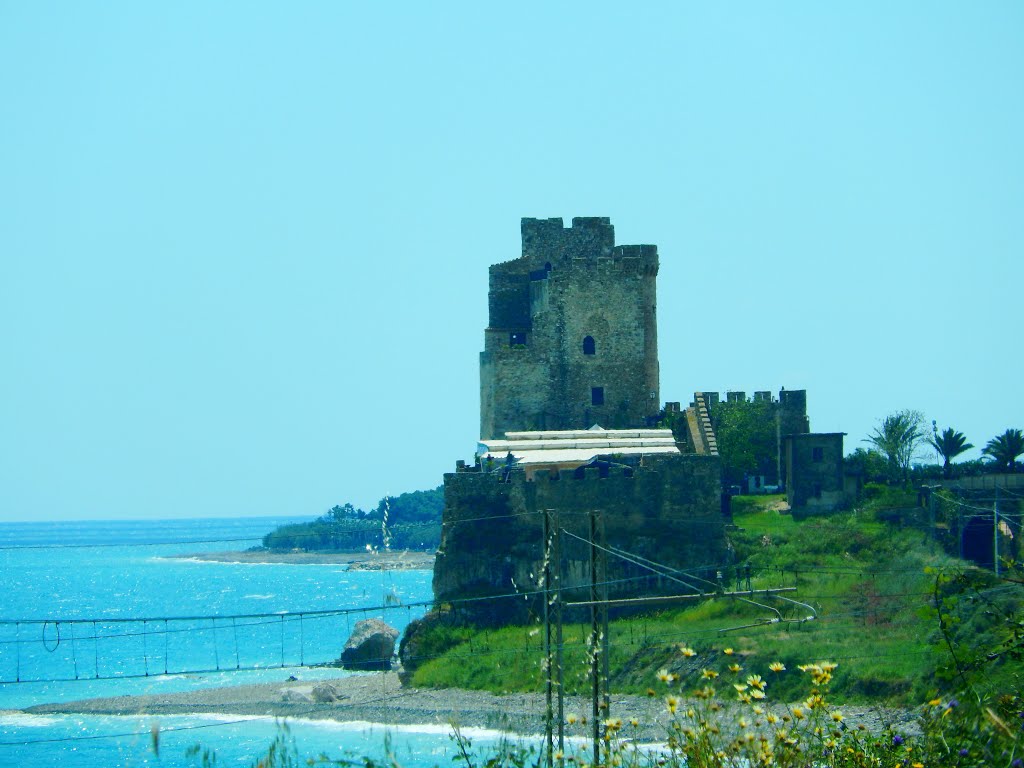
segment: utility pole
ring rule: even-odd
[[[1000,573],[999,560],[999,505],[999,489],[997,485],[995,488],[995,498],[993,502],[993,549],[994,571],[997,578]]]
[[[929,511],[929,534],[933,541],[936,537],[935,495],[935,491],[942,486],[926,486],[929,491],[928,501]]]
[[[555,669],[557,686],[558,750],[563,755],[565,748],[564,739],[564,725],[565,721],[564,704],[563,655],[563,624],[562,577],[561,535],[560,514],[556,508],[553,515],[553,526],[552,558],[554,563],[553,574],[555,590],[554,599],[556,628],[555,647]]]
[[[542,612],[544,625],[544,662],[546,666],[546,712],[545,741],[547,750],[546,763],[549,768],[553,768],[555,711],[552,698],[557,694],[557,728],[558,752],[564,754],[564,704],[562,612],[561,575],[561,540],[560,517],[557,510],[547,509],[544,513],[543,529],[544,543],[544,603]],[[554,642],[552,642],[552,629],[554,629]]]
[[[590,639],[592,698],[592,712],[593,766],[600,766],[601,722],[600,712],[601,694],[601,677],[599,664],[603,666],[600,642],[603,647],[603,642],[599,636],[600,630],[600,611],[598,589],[599,580],[598,571],[598,553],[597,540],[600,512],[592,509],[589,518],[590,526],[589,541],[590,601],[591,630]]]
[[[545,510],[543,517],[543,544],[542,548],[543,570],[543,598],[542,613],[544,629],[544,653],[546,706],[545,713],[545,744],[546,748],[545,761],[548,768],[552,768],[553,760],[553,721],[552,638],[550,610],[551,602],[551,580],[552,574],[551,559],[552,551],[551,510]]]

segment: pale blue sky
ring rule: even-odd
[[[1024,4],[1017,2],[572,4],[402,3],[52,3],[0,2],[0,519],[317,514],[346,499],[366,507],[385,494],[436,486],[458,458],[471,458],[478,429],[478,356],[484,337],[488,264],[518,256],[520,216],[610,216],[620,243],[656,243],[660,248],[659,323],[663,399],[689,401],[694,390],[807,388],[812,429],[848,432],[847,450],[853,450],[883,415],[907,406],[963,431],[977,447],[1008,427],[1023,427],[1020,294],[1024,278]]]

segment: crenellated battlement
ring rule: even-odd
[[[547,264],[554,264],[576,258],[595,258],[611,255],[615,240],[614,229],[608,217],[577,217],[572,220],[572,227],[564,227],[561,218],[538,219],[528,218],[521,219],[522,256],[530,262],[532,269],[542,268]]]

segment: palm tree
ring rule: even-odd
[[[943,469],[943,476],[949,479],[952,475],[951,461],[957,456],[974,447],[971,443],[966,442],[966,438],[962,433],[947,427],[940,436],[933,432],[933,437],[926,441],[944,458]]]
[[[910,464],[918,447],[926,435],[923,428],[924,421],[923,416],[919,411],[907,409],[887,416],[875,430],[865,441],[875,446],[887,459],[894,475],[902,474],[904,484],[908,480]]]
[[[991,439],[982,451],[985,455],[989,456],[998,467],[1009,472],[1016,472],[1016,457],[1024,453],[1024,437],[1020,429],[1007,429],[1003,434]]]

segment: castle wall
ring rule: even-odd
[[[588,538],[590,510],[600,510],[606,543],[673,568],[709,567],[712,572],[727,557],[724,526],[720,511],[720,467],[716,456],[645,456],[641,467],[588,467],[579,478],[572,470],[559,473],[539,472],[531,483],[522,471],[512,471],[508,482],[502,482],[502,473],[467,470],[445,475],[445,505],[442,540],[435,565],[433,591],[438,602],[457,598],[527,592],[537,589],[543,568],[543,510],[558,510],[560,526],[583,539]],[[615,557],[608,558],[608,580],[627,580],[611,588],[611,595],[674,594],[692,591],[675,581],[653,577],[649,571]],[[563,587],[580,590],[577,600],[589,584],[589,548],[585,543],[563,534]],[[493,603],[483,602],[470,613],[475,620],[500,622],[524,618],[536,605],[531,600],[504,600]]]
[[[809,433],[810,427],[807,411],[807,401],[806,390],[781,390],[778,394],[778,399],[774,399],[770,391],[762,390],[754,391],[752,399],[748,399],[745,391],[728,391],[723,401],[716,392],[700,392],[717,431],[722,408],[739,407],[749,404],[757,407],[748,412],[760,413],[755,431],[762,434],[762,438],[758,443],[758,474],[764,475],[767,485],[787,485],[784,439],[787,435]],[[718,446],[728,457],[733,447],[725,434],[716,434]],[[725,468],[728,483],[741,484],[736,469],[726,463]],[[763,436],[765,429],[774,434],[772,456],[766,453]],[[696,394],[690,408],[695,408],[698,399]]]

